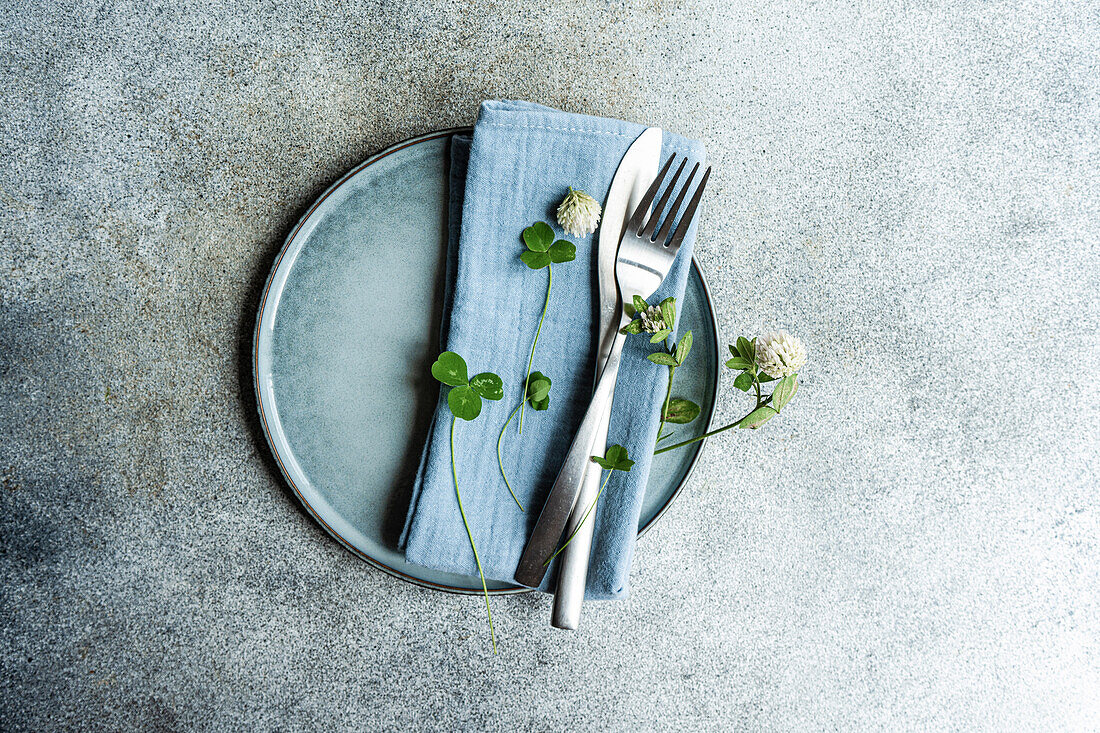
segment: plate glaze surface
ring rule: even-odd
[[[447,229],[449,140],[466,128],[434,132],[392,146],[359,165],[323,194],[294,228],[276,260],[261,299],[254,343],[254,373],[261,423],[283,475],[308,512],[345,547],[380,570],[424,586],[456,592],[481,592],[480,580],[408,564],[397,547],[418,462],[439,390],[428,369],[438,353]],[[690,432],[697,435],[711,420],[717,387],[719,357],[716,324],[707,287],[694,262],[680,314],[680,330],[692,329],[695,337],[691,361],[677,372],[675,394],[694,400],[703,410]],[[656,457],[648,482],[638,529],[642,533],[671,503],[689,476],[703,443]],[[490,590],[500,594],[527,590],[490,581]]]

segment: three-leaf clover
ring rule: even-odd
[[[527,249],[519,257],[531,270],[547,269],[547,288],[542,311],[530,351],[526,375],[524,381],[524,393],[519,405],[519,433],[523,431],[525,409],[527,401],[534,356],[541,330],[549,305],[553,279],[553,265],[575,260],[576,248],[574,244],[565,240],[555,240],[553,231],[549,224],[540,221],[524,229],[522,233],[522,238]]]
[[[497,442],[498,464],[506,485],[522,512],[523,507],[512,489],[503,465],[502,444],[505,431],[518,410],[519,417],[519,434],[523,432],[525,409],[529,403],[533,410],[542,411],[548,409],[551,380],[542,373],[532,371],[534,357],[544,321],[549,307],[553,280],[553,265],[573,261],[576,257],[576,246],[567,240],[555,240],[553,229],[545,222],[539,221],[525,228],[521,234],[526,250],[520,254],[521,261],[529,268],[535,270],[545,269],[547,273],[547,285],[542,311],[531,346],[524,383],[524,391],[518,404],[502,427]]]
[[[482,372],[468,379],[468,368],[463,358],[455,352],[443,351],[431,366],[431,374],[440,382],[451,387],[447,397],[448,406],[453,416],[450,427],[451,469],[458,506],[474,556],[483,589],[493,650],[496,654],[495,634],[485,576],[472,532],[464,510],[458,479],[454,446],[455,426],[458,418],[471,422],[480,415],[482,398],[495,401],[503,399],[503,383],[499,376],[490,372]]]
[[[549,408],[549,393],[551,386],[551,379],[538,371],[531,373],[527,381],[527,401],[535,411],[543,411]],[[503,464],[502,443],[506,429],[520,409],[520,405],[517,405],[502,427],[498,436],[497,447],[498,466],[507,488],[520,510],[525,511],[523,506],[513,490]]]
[[[520,256],[521,260],[531,269],[543,269],[554,263],[562,263],[572,261],[576,258],[576,248],[574,244],[566,240],[555,240],[552,228],[547,223],[539,221],[523,230],[522,238],[527,248]]]
[[[430,369],[433,377],[444,384],[452,387],[447,396],[448,407],[455,417],[471,422],[479,416],[482,407],[481,398],[496,401],[503,398],[503,383],[499,376],[490,372],[484,372],[468,378],[467,365],[461,356],[454,352],[446,351],[441,353]]]
[[[606,449],[604,457],[592,456],[591,461],[599,465],[606,470],[612,471],[616,470],[625,471],[630,471],[635,462],[629,459],[628,450],[621,445],[615,444]]]
[[[576,535],[596,506],[614,471],[630,472],[635,462],[630,459],[626,448],[621,445],[613,444],[606,449],[604,457],[592,456],[590,460],[608,471],[599,491],[586,510],[580,521],[562,546],[544,562],[544,566],[548,565],[559,554],[565,549]]]

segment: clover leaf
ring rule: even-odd
[[[528,400],[532,408],[539,411],[547,410],[549,404],[549,400],[548,396],[552,383],[550,378],[540,372],[537,371],[532,373],[528,381]]]
[[[468,421],[472,421],[478,417],[481,411],[481,397],[468,385],[462,385],[451,389],[447,397],[448,406],[455,417]]]
[[[554,236],[552,228],[544,222],[540,221],[524,229],[522,235],[523,241],[531,252],[546,252],[554,241]]]
[[[544,568],[567,547],[591,514],[608,483],[614,471],[630,471],[635,462],[628,458],[627,450],[623,446],[617,444],[607,447],[604,457],[592,456],[591,461],[599,465],[608,472],[598,492],[566,541],[549,557],[544,561]]]
[[[757,428],[778,414],[776,410],[769,406],[765,405],[757,408],[751,412],[739,422],[739,428]]]
[[[647,359],[656,364],[674,367],[680,366],[673,355],[666,352],[657,352],[648,355]]]
[[[662,312],[662,318],[667,329],[672,330],[675,326],[676,313],[675,298],[671,297],[666,297],[659,305]]]
[[[675,359],[678,366],[682,366],[691,350],[693,339],[692,332],[689,330],[680,338],[676,346],[675,355]]]
[[[468,383],[467,366],[462,357],[455,352],[445,351],[439,355],[431,368],[431,372],[434,378],[447,385],[457,387]]]
[[[502,448],[505,433],[514,416],[518,413],[518,432],[522,436],[526,408],[529,404],[536,411],[548,410],[551,380],[540,372],[532,372],[536,350],[550,304],[553,279],[553,265],[576,260],[576,245],[564,239],[555,240],[554,229],[545,222],[539,221],[523,229],[521,237],[527,249],[520,253],[520,259],[530,270],[547,270],[546,293],[542,310],[531,345],[523,384],[524,389],[517,406],[501,428],[497,442],[498,467],[510,493],[512,489],[505,469]],[[522,512],[522,505],[513,491],[512,495]]]
[[[521,260],[528,268],[535,270],[547,269],[547,288],[542,311],[531,347],[524,383],[524,393],[518,406],[519,414],[519,433],[522,434],[526,407],[529,402],[534,409],[546,410],[548,403],[545,393],[533,399],[530,392],[534,384],[531,370],[538,341],[549,306],[553,279],[553,265],[572,261],[576,259],[576,245],[564,239],[555,240],[553,229],[548,223],[539,221],[525,228],[522,233],[522,238],[527,249],[519,255]],[[545,391],[549,390],[549,380],[547,380]]]
[[[551,256],[545,252],[541,251],[533,251],[529,250],[524,252],[520,255],[520,259],[531,269],[538,270],[549,266],[552,262]]]
[[[500,377],[493,373],[485,372],[477,375],[471,378],[470,383],[471,388],[481,397],[495,401],[501,400],[504,396],[503,383]]]
[[[744,392],[748,392],[752,388],[753,382],[753,374],[749,371],[744,371],[736,377],[733,385],[738,389]]]
[[[629,471],[635,463],[629,458],[627,449],[621,445],[615,444],[608,447],[604,457],[592,456],[591,461],[598,464],[603,468],[607,470]]]
[[[736,350],[738,355],[751,362],[755,360],[755,348],[752,342],[742,336],[737,339]]]
[[[673,398],[669,401],[668,406],[663,415],[663,421],[675,424],[686,424],[691,422],[697,418],[701,411],[701,409],[698,404],[684,398]]]
[[[797,373],[783,377],[776,386],[773,391],[772,398],[772,404],[778,412],[791,401],[798,389]]]
[[[571,242],[564,240],[558,240],[551,245],[547,251],[552,262],[556,264],[575,260],[576,256],[576,246]]]

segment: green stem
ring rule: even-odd
[[[602,493],[615,469],[610,469],[597,495],[591,503],[577,526],[566,541],[549,559],[544,562],[544,567],[550,564],[570,543],[595,507]]]
[[[518,404],[503,426],[498,437],[497,448],[498,465],[502,476],[503,477],[509,492],[522,512],[525,512],[524,508],[514,493],[505,471],[502,460],[502,440],[507,427],[520,409]]]
[[[657,436],[657,442],[661,439],[665,425],[670,402],[673,380],[676,367],[668,367],[669,373],[665,401],[661,413],[661,419]]]
[[[524,381],[524,390],[520,408],[519,434],[522,434],[525,408],[527,397],[528,384],[533,364],[533,358],[545,316],[549,305],[552,283],[552,265],[547,265],[548,278],[547,289],[542,312],[536,333],[531,347],[527,372]]]
[[[770,401],[770,397],[760,400],[755,408],[740,419],[723,427],[710,431],[704,434],[679,443],[664,447],[654,451],[654,455],[658,455],[702,440],[738,426],[744,419],[756,409]]]
[[[483,588],[484,597],[488,615],[488,620],[494,654],[498,653],[495,643],[495,632],[493,627],[491,610],[485,577],[472,533],[463,508],[461,496],[459,489],[455,463],[454,438],[454,430],[457,417],[452,416],[452,421],[450,431],[451,463],[453,480],[461,516],[472,548]]]

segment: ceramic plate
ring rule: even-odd
[[[311,515],[346,548],[380,570],[424,586],[456,592],[480,592],[480,580],[407,564],[396,546],[409,502],[413,480],[439,390],[428,369],[437,354],[446,241],[449,141],[461,128],[430,133],[398,144],[361,163],[322,195],[291,232],[274,265],[261,299],[254,344],[254,372],[260,416],[270,446],[288,483]],[[719,361],[716,325],[706,284],[696,264],[681,305],[681,329],[692,329],[696,338],[690,363],[677,371],[677,394],[698,402],[703,412],[691,431],[697,435],[713,413]],[[689,476],[702,444],[656,457],[649,480],[639,525],[640,534],[667,509]],[[493,593],[527,590],[502,583],[490,583]]]

